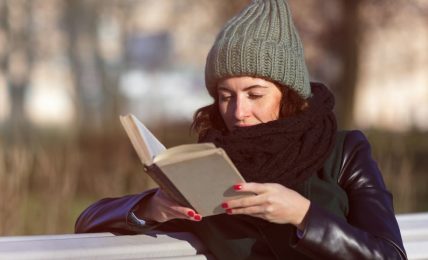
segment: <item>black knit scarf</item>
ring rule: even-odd
[[[230,132],[224,133],[212,128],[200,136],[199,142],[212,142],[218,147],[223,148],[234,163],[246,181],[263,183],[272,182],[279,183],[291,188],[302,182],[322,168],[334,145],[337,128],[336,119],[332,111],[334,104],[334,96],[323,84],[313,83],[311,85],[313,96],[308,99],[309,108],[298,115],[248,127],[238,128]]]

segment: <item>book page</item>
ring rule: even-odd
[[[142,162],[146,165],[151,165],[155,156],[165,150],[165,148],[157,139],[136,117],[131,114],[124,116],[120,116],[120,120],[130,140]]]
[[[131,116],[146,144],[148,149],[149,155],[152,160],[159,154],[166,149],[164,145],[146,128],[144,124],[139,121],[134,115],[131,115]]]
[[[182,154],[187,154],[195,152],[208,150],[215,149],[216,149],[216,146],[212,143],[197,143],[195,144],[186,144],[173,147],[163,151],[153,160],[154,163],[166,160],[174,156],[179,156]]]

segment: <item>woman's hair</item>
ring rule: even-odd
[[[227,129],[222,117],[220,113],[218,108],[218,104],[219,100],[217,94],[214,97],[214,103],[210,105],[202,107],[196,110],[193,117],[193,121],[191,125],[191,129],[199,135],[209,129],[212,128],[222,131],[226,131]],[[298,95],[294,90],[286,86],[280,86],[279,88],[282,94],[282,97],[280,103],[280,109],[279,118],[284,118],[293,116],[298,114],[302,112],[307,109],[308,105],[307,100]]]

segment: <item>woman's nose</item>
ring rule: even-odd
[[[246,101],[241,98],[237,98],[236,101],[235,106],[235,110],[234,112],[235,118],[241,121],[241,120],[245,119],[246,116],[247,118],[248,110],[248,105]]]

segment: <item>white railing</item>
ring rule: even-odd
[[[423,213],[417,213],[397,215],[397,219],[400,229],[404,245],[409,259],[428,259],[428,211]]]
[[[140,259],[167,260],[171,259],[186,260],[214,259],[205,249],[198,239],[189,233],[176,233],[145,235],[134,235],[116,236],[110,233],[93,233],[91,234],[76,234],[33,236],[0,237],[0,259],[113,259]],[[404,243],[409,259],[428,259],[428,213],[400,214],[397,217]]]

